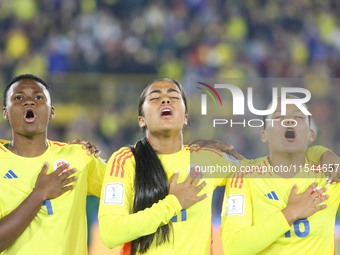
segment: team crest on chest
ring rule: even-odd
[[[57,160],[54,164],[54,170],[55,170],[59,167],[65,164],[69,164],[70,166],[66,168],[66,169],[62,171],[62,174],[70,170],[71,168],[71,166],[69,162],[65,160],[61,159],[59,160]]]
[[[316,187],[316,189],[315,187],[311,193],[312,194],[319,190],[321,188]],[[316,198],[320,198],[324,196],[326,194],[323,193]],[[318,203],[320,204],[324,203],[322,202],[323,203]]]
[[[201,170],[200,171],[200,166],[194,165],[190,165],[188,168],[187,172],[188,172],[189,175],[191,171],[194,171],[194,176],[190,176],[192,177],[193,177],[193,178],[197,176]]]

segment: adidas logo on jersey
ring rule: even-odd
[[[270,199],[275,200],[279,200],[275,192],[273,190],[272,192],[264,195],[265,196],[269,198]]]
[[[2,176],[6,179],[10,179],[17,178],[19,177],[11,170],[10,170],[4,175],[6,176]]]

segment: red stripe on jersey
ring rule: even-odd
[[[240,190],[242,188],[244,179],[243,180],[244,174],[245,173],[242,173],[241,178],[241,180],[239,186]]]
[[[234,173],[232,179],[230,186],[232,189],[232,187],[236,173]]]
[[[118,156],[126,151],[128,149],[125,149],[123,150],[116,155],[112,164],[110,175],[111,177],[113,174],[113,172],[116,160]]]
[[[48,142],[48,143],[51,148],[51,143],[49,139]]]
[[[206,151],[210,151],[215,153],[221,157],[223,157],[223,154],[217,152],[216,150],[204,148],[200,148],[196,149],[192,149],[190,152],[190,153],[195,152],[197,152],[201,150]]]
[[[0,147],[3,151],[7,153],[7,151],[1,147]]]
[[[61,144],[57,142],[53,142],[53,144],[60,146],[65,146],[67,144]]]
[[[133,155],[133,153],[132,153],[129,155],[125,156],[125,158],[123,160],[121,167],[122,168],[121,177],[122,179],[124,176],[124,167],[126,160],[127,159],[132,157]]]
[[[235,187],[236,189],[237,185],[239,178],[239,173],[237,173],[237,177],[235,181],[234,187]]]
[[[123,244],[123,245],[120,251],[120,255],[130,255],[131,251],[131,242],[127,243]]]
[[[126,156],[126,154],[130,152],[131,153],[129,149],[128,149],[123,153],[125,154],[120,155],[120,157],[118,158],[115,170],[115,177],[118,177],[120,166],[121,168],[121,161],[124,156]]]
[[[190,146],[186,146],[188,145],[184,146],[184,147],[186,150],[190,150]]]

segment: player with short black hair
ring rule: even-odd
[[[23,79],[30,79],[34,80],[39,83],[43,85],[47,90],[49,92],[51,104],[52,102],[52,94],[50,88],[50,87],[45,81],[38,77],[32,74],[23,74],[15,77],[7,84],[3,93],[3,104],[5,108],[7,105],[7,93],[11,86],[17,82]]]
[[[53,118],[55,113],[54,108],[51,104],[51,97],[49,86],[38,77],[31,75],[22,75],[13,79],[5,88],[4,99],[3,116],[10,123],[12,130],[12,140],[8,142],[0,142],[0,184],[1,188],[0,197],[0,252],[4,255],[11,254],[15,255],[28,254],[82,255],[87,253],[86,198],[87,194],[99,196],[106,165],[102,160],[88,155],[81,145],[73,145],[47,140],[47,128],[49,121]]]

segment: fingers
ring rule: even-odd
[[[340,178],[335,178],[330,180],[332,180],[332,183],[330,184],[335,184],[339,182],[340,182]]]
[[[178,177],[179,175],[178,170],[176,170],[173,175],[170,183],[171,186],[171,183],[177,184],[178,183],[177,180],[178,182]]]
[[[67,179],[70,175],[74,174],[77,170],[76,168],[74,168],[70,169],[70,170],[66,172],[61,175],[60,176],[61,179],[63,180]]]
[[[62,185],[64,186],[68,184],[77,180],[79,178],[76,176],[74,176],[67,179],[65,179],[62,181]]]
[[[240,160],[243,160],[241,159],[245,157],[243,156],[233,149],[233,150],[226,151],[227,154],[231,155],[236,158]]]
[[[90,155],[94,154],[95,157],[99,157],[100,153],[101,155],[101,150],[100,150],[94,145],[90,142],[88,142],[82,141],[83,145],[84,144],[82,147],[84,150],[88,149],[87,154]]]
[[[197,176],[195,172],[195,176],[194,176],[192,181],[191,182],[192,185],[196,187],[199,181],[203,178],[204,174],[203,172],[198,172]]]
[[[70,144],[82,144],[87,142],[80,140],[82,139],[77,138],[79,139],[75,139],[68,142]]]
[[[316,187],[318,183],[316,182],[313,183],[307,188],[305,192],[308,194],[311,194],[314,188],[316,188]]]
[[[206,198],[207,196],[208,198],[208,194],[203,194],[205,195],[197,196],[196,201],[197,202],[198,202]]]
[[[218,140],[212,140],[211,143],[207,143],[207,146],[205,146],[211,148],[220,149],[222,151],[226,152],[230,151],[234,149],[234,146],[224,142],[222,142]]]
[[[197,194],[206,186],[208,181],[207,180],[203,182],[195,188],[195,190],[197,193]]]
[[[219,149],[224,152],[240,160],[244,157],[243,156],[237,152],[234,148],[234,146],[225,142],[224,142],[217,140],[211,140],[209,144],[208,141],[205,147],[213,148],[218,149]]]
[[[59,175],[60,175],[62,171],[63,171],[70,166],[67,162],[66,164],[64,164],[59,167],[55,170],[54,174]]]
[[[325,205],[316,206],[316,212],[324,209],[327,208],[327,204],[323,204]]]
[[[96,158],[100,156],[101,152],[102,151],[97,149],[95,152],[94,156],[96,157]]]
[[[311,195],[313,199],[315,199],[319,196],[323,194],[327,189],[326,187],[323,188],[316,191],[312,194]]]
[[[327,172],[325,173],[326,177],[326,181],[328,177],[329,179],[328,178],[327,185],[327,186],[331,184],[335,184],[339,182],[340,180],[340,173],[338,172],[333,172],[335,173],[331,176],[329,178],[327,174]]]
[[[62,194],[70,190],[74,189],[75,186],[73,185],[68,185],[70,186],[66,186],[62,188],[62,193],[60,194]]]
[[[296,195],[297,189],[297,185],[295,184],[293,184],[293,186],[291,190],[290,197],[292,195]]]
[[[314,204],[316,205],[320,204],[329,198],[329,197],[328,193],[327,195],[325,195],[321,197],[317,198],[314,200]]]
[[[93,154],[97,151],[98,151],[96,146],[91,144],[91,143],[88,142],[88,143],[83,145],[83,150],[85,146],[86,145],[88,144],[88,149],[87,154],[89,155]]]
[[[45,161],[42,169],[39,175],[46,175],[47,172],[49,167],[49,163],[46,161]]]

